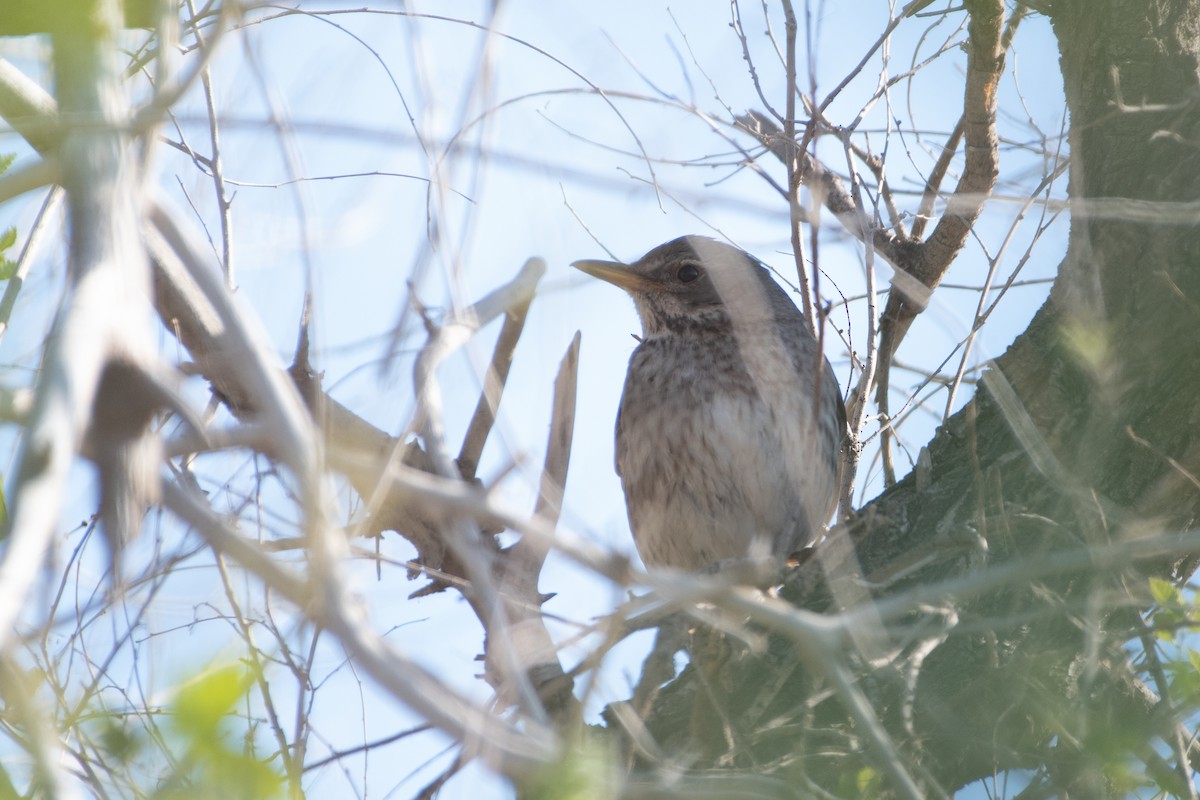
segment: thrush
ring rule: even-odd
[[[837,506],[840,457],[847,433],[845,411],[836,378],[802,314],[760,261],[741,250],[704,237],[686,236],[660,245],[633,263],[587,260],[574,262],[574,268],[624,289],[634,301],[644,331],[630,359],[616,424],[616,469],[622,481],[631,529],[641,558],[647,566],[697,570],[725,560],[771,556],[782,560],[814,542]]]

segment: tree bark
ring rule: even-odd
[[[1178,579],[1191,573],[1198,551],[1193,529],[1200,503],[1200,187],[1200,1],[1059,0],[1044,5],[1058,38],[1070,123],[1071,239],[1050,297],[1026,331],[993,366],[974,399],[942,427],[928,446],[932,469],[919,483],[912,474],[861,510],[852,535],[858,562],[878,603],[954,580],[888,630],[898,658],[865,661],[851,652],[846,658],[913,776],[934,796],[1006,769],[1040,769],[1052,787],[1098,794],[1116,790],[1093,754],[1114,744],[1153,763],[1150,744],[1170,720],[1129,670],[1122,645],[1134,637],[1140,609],[1149,608],[1148,576]],[[766,656],[733,659],[732,694],[723,703],[732,748],[700,766],[724,766],[777,776],[794,789],[810,781],[834,793],[861,795],[872,768],[849,715],[784,641],[774,641]],[[666,753],[692,753],[687,710],[697,689],[689,669],[662,691],[645,724]],[[821,611],[832,603],[816,559],[785,590],[789,601]]]

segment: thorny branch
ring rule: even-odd
[[[264,554],[251,551],[202,504],[168,482],[167,503],[206,536],[215,547],[233,557],[290,600],[304,606],[314,589],[326,600],[319,605],[328,616],[317,620],[338,636],[365,669],[404,702],[428,714],[430,703],[440,709],[429,719],[450,732],[487,731],[497,724],[483,709],[471,710],[467,700],[457,699],[429,675],[424,683],[411,681],[419,667],[384,647],[375,634],[361,625],[337,574],[337,562],[331,558],[314,558],[315,573],[304,586],[291,579]],[[254,343],[261,340],[246,329],[239,313],[227,301],[225,288],[219,278],[210,272],[171,224],[169,216],[158,213],[153,218],[159,230],[170,235],[165,243],[170,248],[151,246],[158,263],[173,273],[168,256],[172,253],[186,261],[187,274],[195,279],[221,318],[224,329],[243,343],[233,352],[242,353],[261,351]],[[225,376],[232,376],[243,388],[245,395],[262,399],[280,394],[269,385],[276,382],[287,388],[282,372],[265,356],[241,370],[225,363]],[[495,730],[488,744],[499,747],[497,768],[516,777],[528,766],[529,751],[525,736]],[[502,302],[494,300],[491,307],[480,309],[480,317],[485,319],[503,310]],[[259,444],[265,451],[271,442],[294,441],[295,437],[286,435],[267,437]],[[319,535],[309,542],[318,549],[330,537]],[[262,417],[265,409],[258,405],[256,417]]]

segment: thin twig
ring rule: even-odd
[[[962,137],[964,129],[964,119],[961,115],[945,144],[939,157],[929,175],[912,227],[911,236],[919,240],[924,234],[925,228],[932,216],[935,204],[940,192],[941,184],[947,173]]]
[[[795,148],[803,181],[821,200],[824,207],[831,212],[848,233],[874,248],[885,261],[893,265],[906,261],[905,243],[892,232],[884,228],[862,229],[853,198],[840,177],[806,151],[799,150],[789,143],[780,128],[764,115],[753,110],[737,119],[738,126],[755,137],[785,165]],[[905,286],[913,291],[919,291],[920,282],[913,280]]]
[[[239,562],[274,591],[305,611],[312,621],[333,633],[357,664],[389,692],[446,733],[465,743],[474,742],[486,759],[498,772],[519,779],[554,757],[553,738],[537,724],[525,719],[521,730],[511,727],[463,696],[416,661],[390,647],[364,624],[365,620],[342,605],[330,606],[313,602],[314,586],[282,567],[256,545],[233,532],[201,498],[172,481],[163,481],[163,503],[205,538],[211,546]]]
[[[5,288],[3,296],[0,300],[0,339],[2,339],[8,328],[14,306],[31,268],[33,259],[50,219],[61,205],[65,195],[60,187],[54,187],[46,196],[27,235],[26,240],[17,259],[17,267]]]
[[[231,200],[226,191],[220,144],[220,131],[215,95],[213,90],[210,64],[203,63],[200,74],[209,125],[209,132],[211,147],[211,155],[208,160],[209,172],[213,181],[214,191],[220,221],[222,246],[220,257],[227,287],[233,292],[236,288],[232,249],[233,238],[232,225]],[[195,27],[192,31],[201,50],[209,49],[199,28]],[[197,16],[193,0],[187,0],[187,4],[192,17]]]

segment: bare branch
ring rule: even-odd
[[[919,239],[923,236],[925,227],[932,216],[935,204],[940,191],[941,183],[949,169],[950,164],[956,152],[964,131],[964,119],[960,117],[944,146],[942,151],[929,176],[913,224],[911,234],[913,238]]]
[[[579,705],[571,692],[572,680],[564,673],[556,649],[539,610],[545,598],[539,593],[538,580],[550,544],[542,537],[524,536],[507,554],[500,589],[508,608],[508,618],[511,629],[510,639],[518,662],[526,665],[539,696],[553,718],[561,725],[578,721]],[[580,336],[577,332],[563,359],[556,379],[550,433],[535,517],[551,532],[556,525],[561,510],[563,491],[567,479],[574,427]],[[494,659],[494,639],[489,637],[488,660]]]
[[[256,422],[270,426],[275,453],[301,477],[312,469],[311,418],[293,384],[289,381],[267,343],[268,339],[256,320],[239,308],[211,267],[199,255],[189,236],[162,204],[154,204],[146,213],[151,226],[144,233],[155,267],[156,306],[168,329],[178,331],[198,364],[235,414],[254,410]]]
[[[905,243],[889,230],[881,228],[864,228],[851,194],[840,177],[807,152],[798,153],[803,182],[813,188],[815,194],[821,197],[824,205],[851,235],[875,248],[877,253],[893,266],[907,262],[909,256],[905,252]],[[739,127],[753,135],[786,165],[791,147],[776,124],[759,112],[751,111],[737,120]]]
[[[56,118],[57,112],[57,102],[44,89],[5,59],[0,59],[0,115],[36,150],[44,155],[58,150],[65,134]]]
[[[889,415],[890,363],[913,320],[926,307],[929,292],[936,287],[961,249],[995,184],[998,171],[997,138],[995,122],[997,88],[1004,64],[1004,53],[1001,31],[1004,12],[1003,0],[973,0],[966,4],[970,18],[968,30],[970,45],[962,122],[966,151],[966,163],[956,189],[932,234],[921,244],[918,257],[902,266],[927,289],[920,295],[910,295],[903,286],[894,284],[880,321],[880,356],[876,403],[885,422],[882,445],[887,485],[895,484],[895,472],[891,465]]]
[[[545,268],[542,259],[531,258],[511,283],[493,292],[473,305],[454,314],[435,329],[414,364],[414,381],[418,402],[416,427],[426,447],[434,473],[444,478],[457,479],[461,477],[446,448],[440,387],[436,377],[436,369],[448,356],[466,343],[482,325],[499,315],[529,303]],[[467,597],[495,641],[490,643],[502,656],[500,674],[488,677],[496,688],[515,692],[517,701],[525,712],[538,721],[546,720],[546,712],[532,686],[510,638],[511,633],[506,610],[484,551],[480,546],[481,533],[474,519],[460,516],[449,519],[445,527],[448,543],[471,585]]]
[[[804,217],[800,200],[800,188],[805,175],[802,165],[808,155],[807,148],[813,140],[814,123],[811,119],[806,127],[803,141],[797,144],[796,119],[796,96],[798,92],[796,55],[797,21],[791,0],[783,0],[785,23],[785,85],[787,93],[783,123],[783,154],[780,156],[787,170],[787,197],[789,208],[789,234],[799,283],[803,314],[810,331],[819,334],[816,310],[822,305],[818,286],[819,270],[814,263],[811,282],[804,262],[802,227]]]
[[[505,387],[514,352],[523,330],[529,307],[528,303],[515,307],[507,313],[494,349],[490,366],[484,377],[481,393],[461,447],[457,462],[463,478],[467,480],[474,478],[483,449],[495,420],[495,415]]]
[[[213,90],[210,65],[202,58],[199,71],[208,117],[211,154],[208,160],[221,226],[221,262],[227,286],[232,292],[236,287],[232,248],[233,243],[231,206],[232,202],[227,192],[221,153],[220,134],[215,94]],[[215,48],[205,40],[198,27],[193,29],[193,33],[200,48],[211,53]],[[193,18],[196,13],[193,0],[188,0],[188,6]],[[218,25],[218,35],[225,27]]]

